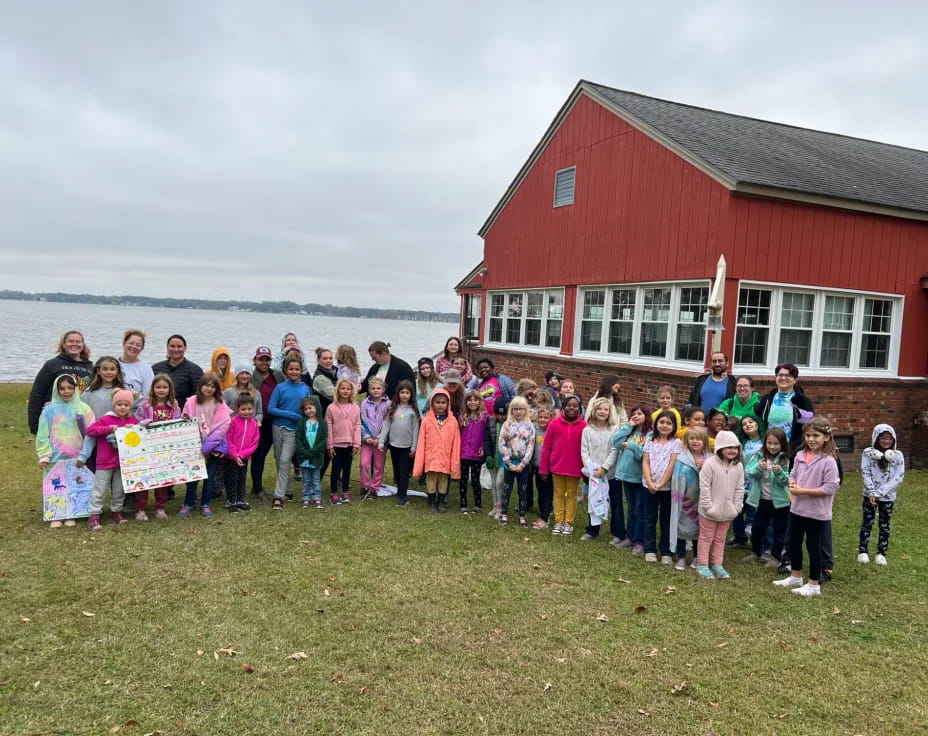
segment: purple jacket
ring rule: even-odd
[[[484,413],[480,420],[460,420],[461,428],[461,458],[466,460],[481,461],[485,460],[487,456],[488,437],[487,433],[488,421],[491,415]]]
[[[391,401],[383,394],[379,400],[375,400],[369,396],[360,403],[361,433],[362,440],[372,437],[377,440],[391,404]]]
[[[832,519],[832,504],[840,483],[837,462],[831,454],[816,454],[811,457],[811,461],[807,465],[804,450],[796,454],[790,476],[801,488],[812,489],[821,489],[826,495],[822,496],[792,495],[790,512],[799,516],[825,521]]]

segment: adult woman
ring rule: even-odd
[[[385,381],[385,394],[392,399],[395,395],[396,389],[400,381],[407,380],[413,383],[415,379],[414,372],[410,365],[403,360],[390,354],[390,344],[382,341],[374,341],[369,347],[369,355],[374,362],[362,382],[360,393],[367,393],[369,379],[375,376]]]
[[[754,413],[763,420],[767,428],[778,427],[785,432],[790,443],[791,453],[794,457],[803,445],[803,425],[814,412],[814,407],[800,386],[796,385],[799,374],[798,368],[793,363],[784,363],[777,366],[775,372],[776,388],[761,398]],[[806,412],[805,416],[800,412]]]
[[[136,401],[147,398],[154,374],[152,368],[148,363],[141,361],[139,357],[145,346],[146,335],[141,329],[129,329],[123,335],[123,354],[119,359],[123,371],[125,387],[133,392]]]
[[[293,346],[298,346],[298,340],[296,334],[288,331],[281,339],[281,350],[274,356],[271,367],[273,371],[283,371],[283,363],[287,356],[287,349]]]
[[[493,414],[496,397],[502,397],[508,403],[515,397],[517,392],[515,382],[508,376],[496,373],[493,361],[486,356],[478,360],[474,367],[475,375],[467,385],[467,389],[476,389],[482,396],[488,413]]]
[[[82,333],[76,330],[69,330],[62,335],[58,342],[55,356],[44,363],[35,378],[29,397],[27,415],[30,432],[34,435],[38,432],[39,420],[43,407],[51,401],[54,382],[60,375],[72,375],[77,383],[77,396],[89,385],[92,374],[92,363],[89,359],[90,351],[85,342]]]
[[[328,407],[334,399],[334,393],[337,377],[334,365],[334,356],[332,351],[318,346],[316,350],[316,370],[314,374],[311,388],[320,401],[323,418]]]
[[[442,355],[438,357],[435,365],[435,369],[438,374],[442,375],[450,369],[454,368],[453,361],[457,358],[464,359],[464,369],[460,369],[464,383],[467,384],[473,376],[471,365],[464,357],[462,350],[462,344],[459,338],[455,336],[452,336],[447,339]]]
[[[607,398],[610,402],[610,425],[617,427],[624,425],[629,419],[619,393],[620,389],[620,377],[614,374],[602,376],[600,387],[588,403],[585,414],[586,421],[590,421],[593,415],[593,405],[597,398]]]
[[[753,390],[753,380],[748,376],[739,376],[736,381],[736,395],[723,401],[718,407],[727,417],[739,417],[756,414],[756,407],[760,400],[759,394]]]
[[[174,334],[169,337],[166,345],[167,359],[153,365],[152,370],[155,375],[164,373],[170,376],[174,384],[176,398],[179,405],[183,406],[187,399],[196,393],[197,383],[203,374],[202,368],[185,357],[187,346],[185,338],[179,334]]]

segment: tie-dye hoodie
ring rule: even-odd
[[[51,464],[64,459],[75,459],[82,456],[82,451],[87,435],[87,428],[96,420],[91,408],[80,400],[77,390],[69,402],[62,399],[59,393],[59,383],[65,376],[60,376],[53,382],[51,403],[43,408],[39,418],[39,424],[36,436],[36,449],[39,462],[47,462]]]

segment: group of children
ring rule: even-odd
[[[282,379],[264,407],[246,365],[238,366],[225,393],[218,375],[207,371],[183,406],[178,406],[170,376],[156,375],[145,398],[123,388],[120,361],[108,355],[97,360],[89,388],[78,397],[76,382],[66,374],[55,381],[52,402],[43,409],[36,441],[40,466],[47,468],[58,459],[73,458],[95,472],[88,527],[98,531],[107,492],[113,521],[127,523],[114,431],[118,427],[187,418],[198,425],[208,478],[189,483],[178,517],[189,517],[196,509],[209,518],[215,483],[221,478],[230,512],[250,510],[245,493],[247,462],[258,446],[261,422],[270,420],[278,472],[271,509],[282,510],[290,492],[290,467],[300,468],[303,507],[322,509],[322,477],[331,465],[329,501],[335,505],[351,503],[349,484],[355,457],[359,457],[361,497],[375,498],[382,485],[387,453],[391,458],[398,505],[407,505],[411,477],[424,482],[431,512],[445,513],[453,482],[459,483],[460,513],[481,513],[484,489],[492,493],[491,517],[506,526],[514,489],[518,525],[528,527],[528,511],[537,495],[538,517],[531,526],[562,536],[573,535],[579,501],[586,500],[590,520],[582,540],[594,540],[608,520],[612,545],[653,561],[686,570],[688,549],[692,548],[692,566],[703,579],[731,577],[722,563],[731,522],[747,516],[751,553],[745,560],[791,570],[789,576],[775,583],[803,595],[817,595],[822,574],[822,553],[840,475],[830,422],[816,415],[804,423],[802,449],[792,458],[787,434],[776,426],[765,431],[761,420],[751,413],[729,420],[720,410],[674,409],[671,389],[660,389],[655,411],[640,403],[626,411],[619,397],[619,377],[607,375],[585,410],[578,395],[552,394],[523,379],[510,402],[498,395],[490,405],[478,389],[464,390],[462,377],[469,365],[448,368],[439,376],[431,359],[420,360],[416,383],[400,381],[392,398],[386,396],[383,379],[371,377],[366,397],[358,402],[356,375],[336,380],[331,401],[322,402],[304,379],[305,363],[282,346]],[[864,490],[858,561],[868,563],[871,525],[880,517],[876,562],[885,566],[895,494],[904,476],[904,461],[891,426],[880,424],[862,458]],[[170,487],[154,490],[156,518],[165,519]],[[135,493],[135,520],[147,522],[148,492]],[[803,541],[809,557],[808,581],[803,580]],[[52,521],[52,526],[74,526],[74,520]]]

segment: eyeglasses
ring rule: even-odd
[[[793,378],[792,374],[788,373],[778,373],[775,378]]]

